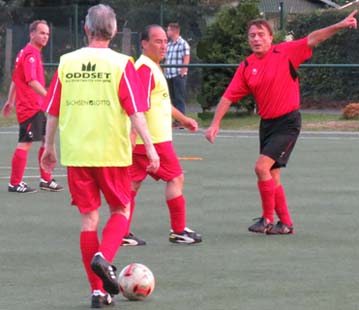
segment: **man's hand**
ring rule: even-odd
[[[308,46],[312,48],[316,47],[316,46],[330,38],[338,32],[344,29],[357,29],[357,21],[355,17],[356,13],[357,15],[358,10],[354,10],[351,14],[349,14],[346,18],[339,22],[330,26],[314,31],[308,35]]]
[[[342,28],[358,29],[357,28],[357,19],[355,17],[356,13],[357,15],[358,10],[354,10],[351,14],[348,15],[345,19],[338,23],[342,26]]]
[[[196,132],[198,129],[198,124],[196,120],[189,117],[185,117],[182,121],[182,125],[190,131],[192,132]]]
[[[146,147],[146,152],[148,160],[149,158],[150,164],[147,166],[146,171],[150,173],[155,173],[159,168],[160,164],[160,160],[158,155],[153,145],[150,146],[152,147]]]
[[[219,131],[219,127],[215,126],[211,125],[213,126],[211,126],[207,129],[205,134],[206,138],[210,143],[214,143],[216,137]]]
[[[55,147],[45,147],[44,153],[43,154],[41,158],[41,166],[47,173],[51,173],[54,169],[57,163],[57,157]]]
[[[13,110],[14,104],[12,102],[8,101],[4,104],[4,105],[2,109],[2,115],[5,117],[9,117],[11,114]]]

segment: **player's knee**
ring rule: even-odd
[[[30,142],[20,142],[19,144],[18,142],[17,148],[20,149],[27,151],[31,149],[32,143]]]
[[[127,218],[125,219],[128,219],[130,215],[130,205],[128,204],[127,206],[111,207],[111,215],[118,214],[122,215],[123,216]]]
[[[184,176],[185,175],[181,174],[170,181],[168,182],[176,186],[181,187],[183,185],[184,181]]]
[[[254,168],[256,174],[258,178],[262,178],[260,177],[267,174],[271,171],[270,170],[267,165],[264,164],[260,162],[257,162],[255,166],[255,170]]]
[[[84,231],[95,231],[98,229],[99,221],[99,216],[96,210],[91,212],[87,213],[81,215],[81,230]]]

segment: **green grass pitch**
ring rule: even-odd
[[[164,196],[164,184],[148,179],[139,191],[132,229],[135,233],[147,241],[147,247],[121,248],[113,263],[120,269],[133,261],[149,266],[156,277],[156,289],[148,299],[142,302],[130,302],[117,295],[115,309],[132,310],[181,310],[185,309],[208,310],[286,309],[345,310],[356,309],[359,301],[358,216],[359,175],[358,170],[359,134],[302,134],[293,153],[288,166],[281,174],[297,233],[292,236],[276,236],[254,235],[246,231],[253,218],[262,215],[253,167],[258,153],[258,138],[256,133],[222,131],[213,146],[206,141],[202,132],[191,134],[179,130],[173,135],[179,157],[202,157],[200,161],[181,160],[185,174],[185,194],[188,206],[188,226],[203,234],[203,243],[195,246],[179,246],[168,242],[169,222]],[[88,309],[90,304],[89,289],[79,253],[79,216],[76,208],[69,206],[69,192],[53,193],[40,192],[26,195],[7,193],[7,187],[11,157],[17,141],[17,128],[1,128],[0,133],[0,194],[1,200],[0,231],[0,277],[1,281],[0,309],[8,310]],[[35,143],[29,157],[25,180],[31,186],[38,186],[36,155],[39,144]],[[54,175],[59,183],[66,185],[65,168],[58,166]],[[100,212],[103,220],[108,216],[108,211],[105,203]]]

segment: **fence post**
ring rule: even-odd
[[[13,39],[13,31],[11,28],[7,28],[6,30],[6,34],[5,53],[5,76],[6,80],[10,80],[12,71],[11,69],[12,67],[12,59]]]
[[[281,0],[279,8],[280,14],[280,25],[279,29],[282,30],[284,29],[284,4]]]
[[[160,7],[160,26],[164,27],[163,26],[164,20],[163,21],[164,11],[164,2],[165,1],[161,0]]]
[[[75,47],[76,49],[79,48],[79,35],[78,31],[79,27],[78,12],[78,4],[74,4],[74,24],[75,40]]]
[[[131,55],[131,29],[126,27],[123,28],[122,46],[122,53],[126,54],[127,55]]]

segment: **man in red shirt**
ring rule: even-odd
[[[218,104],[215,115],[210,127],[206,130],[206,137],[212,144],[218,134],[221,120],[233,102],[237,102],[246,95],[252,94],[257,102],[258,113],[261,117],[259,137],[260,137],[260,154],[255,166],[255,170],[258,181],[258,187],[262,202],[262,215],[257,222],[248,228],[250,232],[273,234],[290,234],[294,233],[293,225],[287,205],[284,189],[280,181],[280,168],[285,167],[296,142],[301,126],[301,117],[299,111],[300,98],[299,93],[299,84],[296,70],[299,65],[311,57],[313,48],[322,42],[328,39],[342,29],[351,28],[357,28],[357,21],[355,17],[357,9],[347,17],[338,23],[313,32],[303,39],[286,42],[276,45],[272,45],[273,36],[270,24],[264,20],[254,20],[249,23],[248,30],[249,44],[253,52],[247,59],[240,64],[232,80]],[[274,225],[274,211],[280,220]]]
[[[17,146],[12,159],[12,167],[8,191],[16,193],[27,193],[36,192],[36,189],[31,188],[23,181],[23,177],[26,166],[28,153],[34,141],[42,141],[45,134],[46,119],[44,114],[41,110],[43,99],[46,95],[45,83],[45,79],[41,54],[41,50],[47,44],[49,37],[49,28],[46,21],[42,20],[37,20],[32,23],[29,28],[30,32],[30,41],[17,55],[14,71],[7,101],[4,106],[2,113],[7,118],[11,113],[16,103],[16,113],[19,126],[19,137]],[[51,174],[47,173],[40,167],[40,188],[49,191],[62,191],[64,188],[56,183]],[[44,147],[42,142],[38,155],[39,162],[44,150]]]

